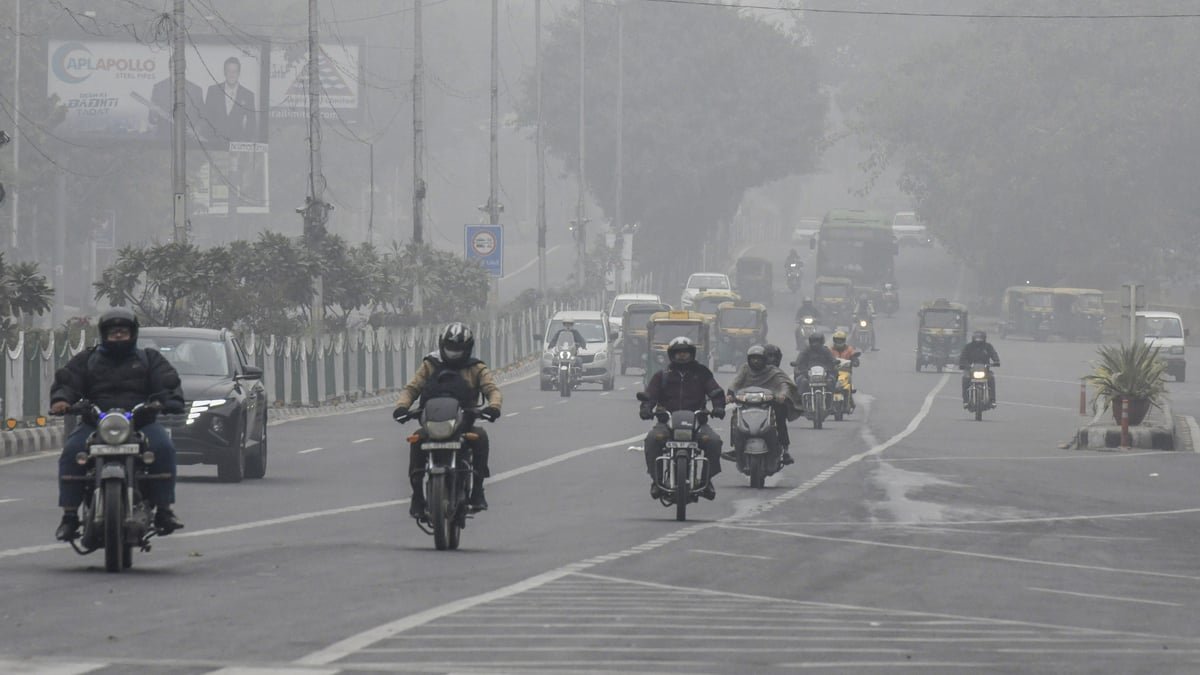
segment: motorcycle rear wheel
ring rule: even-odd
[[[436,550],[446,550],[449,545],[449,531],[453,526],[448,509],[448,498],[444,476],[428,482],[428,493],[427,498],[428,508],[435,544]]]
[[[105,560],[106,571],[112,573],[119,573],[125,568],[124,559],[125,549],[124,540],[122,490],[120,484],[114,481],[102,484],[104,511],[103,522],[104,526]]]
[[[681,455],[674,458],[675,490],[674,496],[676,509],[676,521],[686,521],[687,506],[690,498],[690,485],[689,476],[690,462],[688,457]]]

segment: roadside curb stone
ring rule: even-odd
[[[1161,410],[1152,408],[1143,423],[1129,428],[1130,448],[1162,450],[1168,451],[1177,449],[1176,438],[1176,420],[1169,403],[1164,403]],[[1105,411],[1098,413],[1088,425],[1079,428],[1077,434],[1077,448],[1082,449],[1117,448],[1121,447],[1121,426],[1108,422],[1100,422],[1101,418],[1108,415]]]

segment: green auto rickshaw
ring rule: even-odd
[[[671,306],[664,303],[632,303],[625,308],[622,318],[622,355],[620,369],[622,375],[626,374],[628,367],[644,368],[647,348],[647,337],[649,320],[654,314],[671,310]]]
[[[1103,331],[1106,319],[1103,291],[1098,289],[1080,288],[1054,288],[1054,324],[1053,332],[1061,335],[1069,340],[1083,340],[1100,343],[1103,339]]]
[[[766,305],[771,303],[773,292],[773,266],[771,262],[763,258],[750,256],[743,256],[737,260],[735,266],[734,285],[741,298]]]
[[[940,298],[930,302],[923,303],[918,313],[916,360],[916,371],[921,372],[925,366],[935,366],[939,374],[948,366],[957,365],[959,356],[968,339],[968,309],[963,305]]]
[[[854,309],[853,283],[851,279],[843,277],[820,276],[814,281],[813,301],[821,316],[821,323],[831,327],[848,326]]]
[[[1002,320],[999,325],[1000,338],[1005,338],[1011,335],[1030,337],[1038,341],[1046,341],[1054,331],[1054,289],[1034,286],[1014,286],[1006,289],[1002,305]]]
[[[747,349],[756,344],[765,344],[767,335],[767,309],[763,304],[742,300],[719,304],[715,325],[716,331],[714,362],[714,372],[723,365],[728,364],[736,367],[744,361]]]
[[[707,365],[710,361],[710,332],[712,321],[704,315],[684,310],[673,310],[656,313],[650,317],[647,326],[647,348],[643,362],[646,364],[643,380],[644,386],[648,386],[653,374],[667,366],[667,347],[672,339],[683,336],[689,338],[697,346],[696,361]]]

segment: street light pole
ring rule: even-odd
[[[21,135],[19,127],[21,123],[20,100],[21,85],[20,80],[21,50],[21,0],[16,1],[14,52],[14,114],[13,119],[14,131],[12,135],[14,176],[11,187],[12,196],[11,219],[11,248],[14,260],[18,255],[20,172],[19,162],[20,156]]]
[[[538,257],[538,288],[540,293],[544,295],[546,287],[546,224],[545,201],[545,153],[543,133],[542,89],[543,83],[541,38],[542,34],[542,0],[535,0],[535,67],[537,120],[536,129],[537,181],[537,212],[536,217]]]
[[[576,239],[577,261],[577,282],[582,289],[585,284],[586,228],[587,221],[586,214],[585,135],[585,58],[586,36],[586,8],[587,0],[579,0],[579,107],[578,188],[577,214],[574,233]]]
[[[184,0],[174,0],[173,27],[173,48],[171,57],[173,86],[172,130],[173,242],[182,244],[187,242],[187,197],[186,192],[185,91],[186,57],[183,27],[184,23]]]
[[[625,227],[622,208],[623,176],[623,100],[624,96],[623,85],[623,13],[621,0],[616,0],[617,24],[617,76],[616,119],[615,176],[615,199],[614,216],[616,232],[622,233]],[[624,272],[616,273],[615,284],[616,292],[623,292],[622,284]],[[621,236],[622,247],[632,245]]]
[[[414,49],[413,94],[413,222],[412,241],[416,255],[420,256],[423,243],[423,206],[426,193],[423,166],[424,133],[423,126],[423,71],[422,0],[414,0]],[[412,302],[413,312],[419,319],[423,312],[423,304],[420,277],[422,273],[422,266],[419,260],[414,271],[414,282]]]

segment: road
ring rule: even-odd
[[[637,443],[647,428],[636,417],[637,376],[620,377],[615,392],[586,389],[565,400],[527,380],[506,385],[505,417],[489,428],[494,448],[489,512],[471,521],[459,552],[438,552],[408,517],[402,432],[384,410],[289,422],[272,428],[272,461],[266,480],[218,484],[211,468],[186,467],[177,507],[188,528],[157,543],[126,575],[108,575],[97,555],[82,558],[50,540],[57,521],[53,460],[43,456],[0,465],[0,672],[109,673],[567,672],[788,673],[817,667],[836,672],[1196,672],[1199,668],[1200,549],[1192,525],[1200,516],[1200,456],[1190,452],[1102,452],[1058,449],[1078,425],[1078,384],[1094,345],[1000,341],[999,407],[976,423],[960,408],[957,375],[913,370],[914,310],[921,299],[954,295],[958,273],[937,251],[904,249],[898,262],[904,308],[894,319],[879,319],[879,351],[868,354],[857,374],[860,408],[845,421],[816,432],[802,420],[792,424],[794,464],[757,492],[729,466],[717,479],[718,499],[695,506],[684,524],[650,498]],[[1171,384],[1178,414],[1197,414],[1200,386]],[[790,346],[790,320],[775,318],[773,340]],[[774,311],[789,318],[795,303],[785,298]]]

